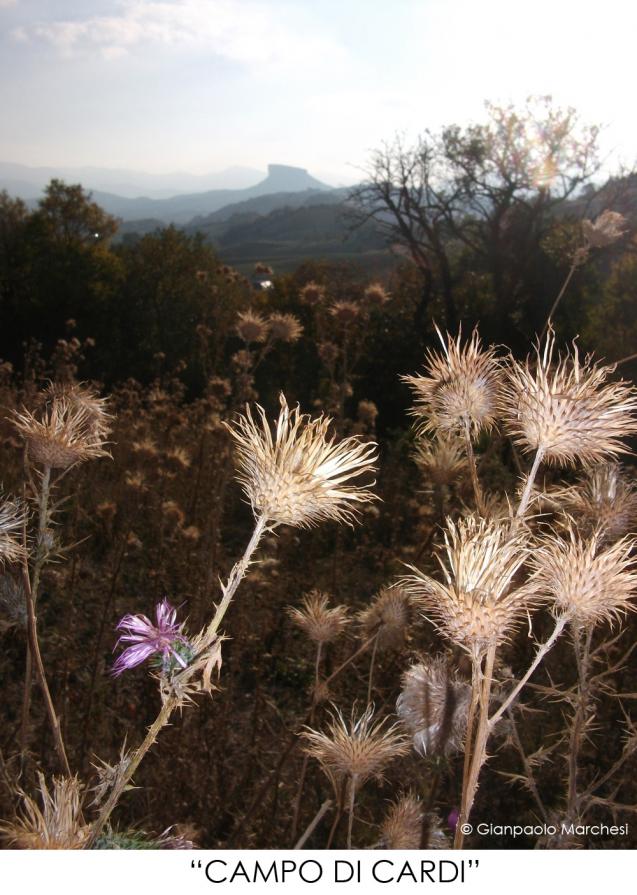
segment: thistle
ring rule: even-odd
[[[300,298],[301,302],[310,306],[314,306],[319,304],[324,301],[326,292],[325,287],[318,284],[312,281],[306,284],[300,291]]]
[[[509,523],[480,519],[470,515],[456,522],[448,518],[444,539],[444,551],[439,550],[437,556],[444,578],[442,584],[411,565],[414,574],[406,577],[401,582],[423,607],[426,615],[444,635],[474,656],[480,656],[490,647],[505,641],[536,600],[528,587],[516,587],[514,581],[516,574],[528,558],[529,548],[524,537],[511,531]]]
[[[419,439],[412,456],[414,461],[424,477],[429,478],[438,486],[444,486],[450,484],[467,471],[468,463],[462,442],[456,439],[440,436],[431,440]]]
[[[364,300],[371,306],[381,307],[390,301],[391,297],[384,288],[381,283],[373,282],[366,287],[364,291]]]
[[[359,621],[361,625],[362,633],[365,639],[376,637],[379,649],[396,649],[403,646],[407,638],[409,628],[413,615],[413,605],[409,594],[399,586],[381,588],[369,606],[359,614]]]
[[[121,643],[132,643],[120,655],[113,666],[112,673],[116,676],[142,663],[152,656],[157,656],[164,674],[177,667],[186,668],[193,655],[192,646],[182,633],[183,624],[176,624],[176,611],[165,598],[156,607],[156,624],[151,623],[147,616],[127,614],[119,622],[115,630],[124,631],[117,642],[116,647]]]
[[[313,421],[296,409],[290,410],[283,395],[280,395],[281,408],[273,436],[263,408],[257,405],[260,420],[256,423],[249,408],[229,430],[236,441],[240,473],[239,479],[256,515],[263,517],[269,523],[308,527],[328,519],[351,523],[357,516],[357,505],[376,499],[364,486],[350,484],[352,479],[373,473],[376,456],[374,443],[363,443],[355,437],[348,437],[339,442],[327,435],[331,420],[323,416]]]
[[[25,557],[25,550],[22,540],[23,532],[27,517],[26,508],[19,502],[12,500],[5,500],[0,506],[0,563],[17,563]]]
[[[403,381],[409,383],[415,398],[415,404],[412,414],[420,420],[424,431],[442,433],[447,436],[468,434],[474,438],[483,430],[490,430],[494,425],[498,412],[498,401],[500,385],[500,368],[493,349],[483,350],[476,329],[469,341],[462,347],[460,333],[455,340],[448,336],[446,342],[440,331],[436,328],[443,349],[442,353],[427,351],[425,373],[412,376],[402,376]]]
[[[269,322],[264,319],[259,313],[251,310],[247,310],[238,314],[238,321],[236,325],[236,330],[240,338],[247,343],[261,343],[266,341],[269,331]]]
[[[52,383],[42,393],[39,406],[33,413],[25,408],[22,412],[13,411],[12,422],[25,440],[31,458],[43,466],[53,469],[65,469],[77,463],[109,455],[105,447],[110,427],[110,417],[106,410],[106,401],[97,397],[93,392],[82,386],[69,386]]]
[[[590,534],[598,528],[600,540],[614,541],[630,532],[637,517],[637,488],[623,476],[619,463],[603,463],[588,469],[575,486],[561,490],[555,496],[556,500],[576,522],[578,528],[584,533]]]
[[[381,848],[398,850],[409,849],[447,849],[451,845],[443,831],[440,819],[435,815],[425,811],[420,799],[412,793],[408,793],[393,803],[381,827],[381,840],[379,844]]]
[[[370,778],[382,779],[384,769],[395,758],[405,753],[408,747],[404,736],[398,732],[398,724],[387,726],[386,720],[373,721],[374,711],[373,706],[369,706],[358,718],[353,710],[348,724],[339,710],[333,713],[326,733],[307,728],[302,735],[307,742],[304,750],[319,762],[330,779],[338,781],[349,776],[354,782],[355,788],[362,785]]]
[[[571,351],[555,359],[555,335],[550,329],[544,347],[536,346],[536,362],[533,366],[529,360],[522,364],[512,360],[507,370],[507,383],[503,398],[503,413],[508,432],[524,451],[536,451],[539,458],[559,466],[579,461],[593,463],[629,451],[621,440],[637,432],[637,391],[625,382],[606,383],[614,368],[593,363],[590,356],[581,361],[575,342]]]
[[[533,572],[533,584],[538,591],[550,598],[556,615],[565,617],[577,626],[590,626],[605,620],[611,621],[628,611],[636,608],[632,601],[637,589],[637,570],[632,556],[635,546],[635,540],[625,538],[604,548],[598,532],[583,538],[572,525],[567,528],[566,537],[550,536],[541,541],[538,549],[532,552],[530,562]]]
[[[328,596],[318,591],[312,591],[304,597],[301,610],[290,606],[287,611],[290,618],[311,640],[318,644],[323,644],[331,642],[339,636],[348,624],[347,608],[343,606],[330,607]]]
[[[471,689],[468,683],[460,680],[449,668],[445,658],[427,659],[409,668],[403,675],[401,692],[397,702],[397,713],[412,737],[414,749],[423,756],[440,754],[447,755],[462,749],[466,732]]]
[[[53,778],[51,791],[47,785],[44,777],[40,772],[38,775],[41,806],[27,794],[22,793],[22,806],[21,814],[13,820],[0,823],[0,832],[10,847],[22,849],[81,849],[86,844],[90,830],[83,824],[81,809],[81,793],[82,787],[77,777],[63,778]]]
[[[361,307],[353,301],[335,301],[329,309],[329,313],[334,317],[337,322],[343,326],[346,326],[356,321],[361,315]]]
[[[593,221],[586,219],[582,220],[582,231],[588,247],[593,248],[603,248],[608,246],[615,242],[623,236],[626,231],[626,219],[621,213],[605,210]]]
[[[272,339],[281,341],[287,343],[293,343],[297,341],[303,333],[303,327],[297,317],[291,314],[272,313],[268,319],[269,328]]]

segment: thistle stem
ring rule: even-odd
[[[330,799],[326,799],[323,803],[303,834],[295,845],[294,850],[302,849],[305,844],[312,834],[324,816],[332,806],[334,802]]]
[[[371,701],[372,688],[373,684],[373,676],[375,659],[377,651],[380,632],[377,632],[374,638],[370,662],[369,675],[368,681],[367,704],[369,705]]]
[[[540,337],[540,343],[544,338],[549,326],[551,323],[553,316],[563,297],[577,268],[581,262],[576,256],[573,261],[563,284],[549,312]]]
[[[353,774],[350,783],[349,811],[348,822],[347,847],[350,851],[352,848],[352,836],[356,793],[357,775]]]
[[[144,757],[155,741],[162,728],[167,725],[174,710],[180,703],[180,697],[174,693],[167,697],[141,745],[134,752],[125,770],[118,778],[93,827],[85,848],[89,849],[93,847],[130,780]],[[213,618],[205,632],[200,654],[212,643],[235,593],[249,566],[253,555],[266,528],[267,520],[261,515],[256,522],[254,531],[242,557],[233,567],[226,584],[223,588],[223,598],[216,610]],[[178,682],[187,682],[192,672],[190,665],[176,677]]]
[[[543,659],[553,646],[559,637],[567,622],[567,618],[563,616],[557,619],[555,627],[549,638],[542,644],[538,648],[534,660],[527,671],[508,696],[489,720],[489,727],[491,731],[502,716],[509,708]]]
[[[541,445],[536,452],[532,467],[527,477],[516,515],[516,519],[521,519],[525,514],[528,506],[533,485],[540,465],[544,456],[545,450]]]
[[[465,419],[464,434],[465,444],[477,509],[481,516],[485,516],[485,507],[482,489],[478,477],[477,466],[470,433],[469,423]]]

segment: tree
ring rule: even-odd
[[[423,276],[423,294],[416,322],[421,325],[436,296],[442,301],[447,328],[455,331],[460,316],[472,316],[470,279],[476,275],[488,277],[490,307],[483,302],[479,310],[488,314],[496,339],[519,325],[521,305],[532,298],[526,288],[529,273],[541,254],[540,242],[552,217],[598,172],[597,127],[581,127],[574,109],[555,109],[549,96],[529,100],[521,110],[487,104],[487,123],[462,128],[455,125],[443,128],[439,135],[427,131],[410,149],[400,139],[373,154],[364,183],[353,189],[350,197],[357,225],[372,218],[391,242],[399,245],[411,258]]]

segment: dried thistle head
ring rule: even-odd
[[[465,447],[459,439],[446,437],[438,435],[435,439],[418,439],[412,456],[417,466],[425,478],[430,479],[438,486],[444,486],[450,484],[467,471],[468,465]]]
[[[381,283],[373,282],[368,285],[364,291],[364,300],[370,305],[378,307],[382,307],[390,301],[391,297],[389,293],[384,288]]]
[[[561,506],[573,519],[582,533],[589,534],[598,529],[601,541],[614,541],[630,532],[637,518],[637,488],[625,478],[618,463],[602,463],[589,468],[574,486],[563,489],[556,493],[555,498]]]
[[[77,777],[67,778],[52,778],[52,792],[47,786],[44,776],[38,773],[41,806],[27,794],[22,793],[21,813],[14,820],[0,823],[0,833],[11,847],[22,849],[81,849],[87,841],[90,831],[83,823],[81,817],[81,798],[82,786]]]
[[[425,811],[421,801],[415,794],[410,792],[404,795],[391,805],[390,809],[381,827],[381,839],[379,844],[380,848],[401,850],[406,849],[446,849],[450,847],[448,839],[443,831],[440,819],[435,815]]]
[[[255,311],[251,310],[247,310],[238,314],[236,330],[240,338],[247,343],[262,343],[266,341],[269,333],[269,323],[262,315]]]
[[[312,281],[306,284],[300,291],[300,299],[302,303],[312,306],[317,305],[324,301],[326,292],[325,287],[318,284]]]
[[[229,430],[236,442],[240,472],[239,479],[255,513],[263,516],[271,523],[308,527],[328,519],[350,523],[357,515],[357,505],[377,498],[363,486],[350,483],[353,479],[373,473],[376,457],[375,444],[362,442],[353,436],[337,442],[328,433],[331,420],[322,415],[317,421],[301,414],[298,407],[291,410],[282,394],[280,400],[281,408],[273,436],[263,408],[257,405],[260,422],[255,421],[249,408]]]
[[[407,743],[395,724],[387,727],[387,720],[374,721],[374,706],[369,706],[358,718],[353,708],[349,722],[345,721],[341,712],[337,710],[331,716],[331,720],[326,733],[307,728],[302,735],[308,744],[303,748],[307,754],[318,760],[330,780],[339,782],[344,776],[352,778],[355,789],[371,777],[382,779],[382,772],[392,760],[404,754],[408,749]]]
[[[533,583],[539,592],[552,600],[554,612],[559,616],[565,616],[577,626],[589,626],[605,620],[612,621],[628,611],[637,608],[632,601],[637,589],[637,570],[632,556],[636,541],[626,538],[603,548],[598,532],[583,538],[571,524],[567,529],[564,537],[547,536],[531,554],[531,566],[533,570]]]
[[[413,617],[413,607],[410,595],[402,588],[398,586],[381,588],[369,606],[358,615],[363,638],[367,640],[373,637],[377,637],[378,649],[399,649],[405,644]]]
[[[303,332],[303,326],[295,315],[291,314],[272,313],[268,319],[271,337],[276,340],[288,343],[294,343],[300,338]]]
[[[402,687],[397,703],[397,713],[411,735],[414,748],[422,756],[451,754],[462,749],[466,732],[471,691],[468,683],[458,678],[443,657],[428,658],[405,671],[402,680]]]
[[[572,350],[554,360],[555,338],[553,331],[549,330],[544,347],[536,346],[536,361],[534,365],[528,360],[523,364],[511,360],[507,370],[507,383],[503,396],[503,414],[509,434],[523,450],[539,452],[546,462],[562,465],[579,461],[593,463],[629,451],[621,440],[637,432],[637,391],[625,382],[605,382],[615,368],[594,364],[588,356],[581,362],[575,342]]]
[[[346,607],[341,605],[333,607],[329,607],[329,599],[327,595],[315,590],[305,596],[302,602],[302,608],[288,607],[287,612],[292,621],[313,641],[318,644],[323,644],[331,642],[339,636],[348,624],[349,620]]]
[[[0,578],[0,633],[14,627],[24,630],[27,629],[26,597],[21,581],[6,573],[1,573]]]
[[[93,391],[82,386],[51,383],[41,394],[38,406],[33,413],[24,408],[22,412],[13,411],[12,423],[26,441],[30,457],[41,465],[55,469],[65,469],[77,463],[109,455],[105,447],[110,428],[111,417],[106,410],[106,401],[97,397]]]
[[[588,247],[595,248],[603,248],[608,246],[615,242],[623,236],[626,231],[627,220],[621,213],[605,210],[593,221],[585,218],[582,222],[582,231]]]
[[[329,309],[330,314],[341,326],[346,326],[355,322],[361,315],[362,310],[360,305],[352,301],[340,300],[333,303]]]
[[[530,550],[525,535],[511,531],[510,523],[467,516],[455,522],[448,517],[444,537],[444,548],[436,554],[444,577],[442,584],[411,565],[414,574],[403,579],[401,584],[421,603],[425,614],[443,634],[473,655],[480,656],[491,646],[505,641],[535,601],[532,591],[527,586],[516,587],[514,581],[516,574],[527,559]]]
[[[27,508],[19,501],[8,499],[0,503],[0,564],[7,563],[16,563],[23,560],[26,552],[23,542],[23,533],[27,515]]]
[[[497,417],[500,382],[499,363],[492,348],[483,351],[477,330],[474,330],[470,340],[463,346],[460,332],[455,340],[448,335],[446,342],[440,331],[436,328],[443,350],[442,354],[431,350],[427,352],[425,373],[401,378],[410,385],[415,398],[415,404],[412,414],[420,420],[424,431],[442,433],[449,436],[468,431],[473,437],[483,430],[491,430]]]

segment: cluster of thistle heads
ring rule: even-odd
[[[477,331],[468,339],[441,336],[442,350],[427,353],[424,372],[404,378],[413,391],[417,441],[415,461],[436,487],[444,486],[475,464],[474,448],[484,436],[498,431],[508,437],[530,467],[517,492],[497,501],[476,491],[476,509],[445,518],[437,559],[440,571],[434,575],[412,566],[408,575],[381,590],[357,618],[361,640],[381,650],[401,647],[408,641],[416,611],[429,620],[451,645],[469,654],[475,661],[507,641],[533,612],[544,606],[579,630],[619,618],[631,608],[637,582],[630,532],[637,513],[637,493],[616,460],[629,451],[627,440],[637,432],[637,393],[631,385],[614,378],[614,369],[580,356],[576,345],[559,354],[552,330],[524,363],[482,346]],[[262,531],[284,526],[308,528],[329,520],[351,525],[372,500],[377,446],[354,436],[337,440],[327,417],[311,419],[281,397],[279,414],[272,427],[263,408],[249,409],[228,427],[234,442],[239,481]],[[319,762],[338,794],[346,782],[352,805],[357,791],[371,778],[381,778],[388,763],[412,747],[421,755],[446,755],[463,747],[471,689],[446,656],[421,657],[405,671],[397,704],[398,723],[375,717],[371,705],[346,715],[334,708],[325,730],[305,729],[305,751]],[[103,401],[82,386],[49,386],[35,411],[16,412],[14,424],[24,438],[28,457],[43,470],[62,470],[105,453],[110,421]],[[145,616],[126,615],[118,625],[125,648],[114,665],[116,675],[151,658],[164,678],[179,675],[211,645],[202,635],[189,639],[167,600],[158,605],[154,622]],[[409,791],[390,807],[381,842],[397,848],[422,842],[422,829],[430,829],[429,844],[444,842],[437,818],[427,813],[416,796]],[[338,638],[352,621],[346,606],[331,606],[326,595],[313,591],[289,616],[320,650]],[[251,310],[240,315],[237,330],[246,343],[298,339],[303,328],[293,315],[273,315],[267,320]],[[25,520],[18,506],[6,502],[2,510],[0,550],[17,558],[26,547],[17,535]],[[562,468],[579,466],[579,477],[573,485],[539,486],[544,467]],[[303,294],[307,304],[325,301],[323,288],[309,283]],[[329,696],[317,675],[316,705]],[[72,793],[59,796],[73,815],[76,796]],[[51,796],[43,794],[44,811],[51,809]],[[383,303],[389,297],[373,295],[368,299]]]

